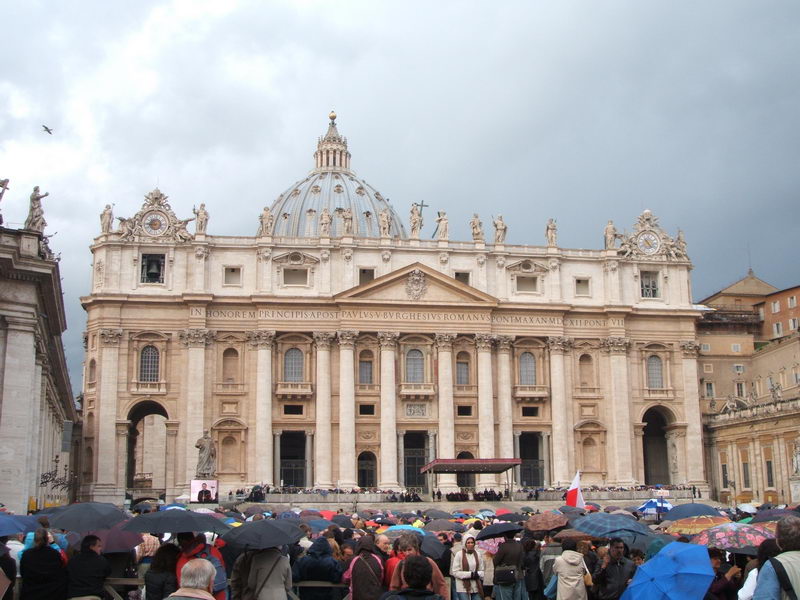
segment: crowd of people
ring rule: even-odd
[[[353,514],[352,527],[333,525],[319,531],[302,522],[299,527],[303,535],[295,544],[258,550],[242,550],[198,532],[180,532],[172,536],[144,535],[141,543],[128,555],[144,585],[129,597],[144,600],[285,600],[294,587],[302,600],[405,600],[410,598],[425,600],[543,600],[618,600],[635,578],[637,570],[655,557],[668,542],[654,538],[645,551],[629,548],[625,539],[615,537],[600,544],[568,537],[557,541],[557,531],[542,532],[520,527],[489,540],[477,541],[490,519],[471,521],[465,532],[441,531],[435,534],[440,544],[436,553],[425,548],[425,536],[407,531],[392,539]],[[0,538],[0,568],[12,584],[1,600],[11,600],[16,573],[22,578],[19,600],[102,600],[106,578],[127,573],[115,573],[115,559],[105,552],[101,538],[86,534],[77,545],[68,541],[65,533],[50,528],[44,516],[38,529],[19,538]],[[759,546],[754,557],[709,547],[707,552],[714,579],[693,597],[709,600],[759,600],[784,598],[783,593],[800,591],[800,516],[788,516],[778,521],[776,539],[768,539]],[[430,521],[419,511],[400,520],[398,524],[419,527]],[[256,521],[271,517],[258,512],[250,518]],[[685,543],[690,540],[681,536],[671,543]],[[325,582],[306,586],[302,582]]]

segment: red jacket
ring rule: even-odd
[[[186,550],[183,550],[179,556],[176,568],[176,575],[179,588],[181,584],[181,571],[184,565],[190,560],[197,558],[201,558],[210,560],[217,570],[217,577],[215,577],[215,589],[218,589],[214,594],[215,600],[226,600],[227,594],[227,586],[219,591],[217,583],[220,578],[226,581],[225,564],[224,560],[218,549],[202,541],[199,540]]]

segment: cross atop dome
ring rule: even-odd
[[[347,147],[347,139],[339,134],[336,125],[336,113],[332,110],[329,114],[330,121],[326,135],[318,139],[317,151],[314,153],[315,165],[315,171],[319,172],[324,171],[350,171],[350,160],[351,156]]]

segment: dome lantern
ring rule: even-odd
[[[324,171],[350,171],[350,160],[351,156],[347,147],[347,139],[339,134],[336,125],[336,113],[332,110],[329,115],[330,122],[327,133],[322,137],[318,139],[317,150],[314,154],[315,164],[315,171],[319,172]]]

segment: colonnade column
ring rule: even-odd
[[[479,433],[479,457],[483,459],[490,458],[496,458],[495,441],[495,429],[494,406],[492,372],[492,349],[494,338],[491,334],[479,333],[475,335],[475,340],[478,356],[478,415],[481,426]],[[480,474],[476,485],[480,488],[494,488],[497,484],[497,477],[493,474]]]
[[[255,419],[254,452],[251,454],[254,458],[253,472],[255,481],[272,487],[280,476],[273,471],[273,449],[270,440],[272,432],[272,353],[275,331],[258,330],[247,332],[248,343],[257,351],[256,362]]]
[[[520,440],[522,432],[518,431],[513,431],[513,458],[521,458]],[[521,487],[521,465],[514,466],[515,476],[515,482],[517,487]]]
[[[516,455],[513,434],[513,411],[511,381],[511,345],[514,337],[508,336],[497,336],[498,388],[497,392],[498,402],[498,414],[499,458],[510,458],[515,457],[519,458],[518,447]],[[519,476],[519,468],[516,475]]]
[[[185,461],[184,482],[185,490],[188,494],[191,479],[195,479],[197,463],[197,451],[194,443],[204,436],[205,391],[205,349],[207,345],[211,344],[215,336],[215,331],[199,328],[189,328],[179,332],[180,343],[187,349],[188,358],[185,382],[186,396],[186,406],[184,419],[185,427]]]
[[[380,389],[381,407],[380,411],[381,419],[381,428],[380,439],[381,443],[380,458],[380,471],[378,487],[382,489],[399,489],[397,461],[396,410],[395,351],[399,334],[395,332],[379,332],[378,337],[381,348],[380,357],[380,365],[381,376]]]
[[[562,337],[549,337],[547,341],[550,352],[551,419],[552,423],[553,449],[553,486],[567,486],[571,481],[572,475],[569,471],[569,455],[568,451],[572,442],[571,427],[572,425],[568,418],[565,384],[565,377],[564,354],[572,345],[572,338]]]
[[[403,430],[398,430],[396,434],[397,452],[397,461],[398,483],[401,488],[405,487],[404,457],[404,437],[406,432]]]
[[[601,347],[610,354],[611,384],[611,402],[613,418],[609,424],[613,441],[612,454],[611,459],[614,465],[613,481],[617,484],[627,486],[635,485],[633,454],[631,445],[634,438],[630,406],[630,392],[627,355],[631,340],[623,337],[609,337],[601,340]]]
[[[358,335],[358,331],[339,331],[337,335],[339,340],[339,416],[338,420],[339,472],[339,486],[343,489],[351,489],[357,487],[355,412],[355,378],[354,361],[355,343]]]
[[[551,485],[550,443],[550,433],[544,432],[540,435],[542,436],[543,476],[543,485],[547,487]]]
[[[453,396],[452,345],[456,335],[451,333],[440,333],[435,336],[438,356],[438,404],[439,422],[438,457],[445,459],[455,459],[455,439],[454,424],[455,414]],[[440,474],[439,479],[439,489],[444,493],[458,491],[457,479],[455,474]]]
[[[334,334],[327,332],[313,332],[316,348],[316,443],[314,449],[314,488],[328,489],[333,488],[331,463],[332,447],[330,355],[330,345]]]
[[[686,455],[686,484],[696,486],[708,490],[707,484],[704,473],[703,454],[702,421],[698,389],[697,358],[700,346],[694,339],[680,343],[683,355],[682,366],[684,397],[684,411],[687,424],[685,449]]]
[[[319,438],[317,438],[315,446],[314,433],[307,431],[305,433],[305,449],[304,453],[306,457],[305,472],[306,487],[307,486],[318,477],[318,470],[314,468],[316,461],[313,463],[308,459],[319,446]],[[315,484],[315,487],[321,487],[323,486]]]
[[[175,490],[176,467],[176,458],[177,438],[179,426],[179,421],[166,421],[166,441],[165,464],[165,490],[168,504],[174,500],[174,498],[180,494]]]
[[[282,487],[281,470],[281,431],[273,431],[273,467],[274,485],[277,487]],[[308,462],[308,457],[305,458]]]

